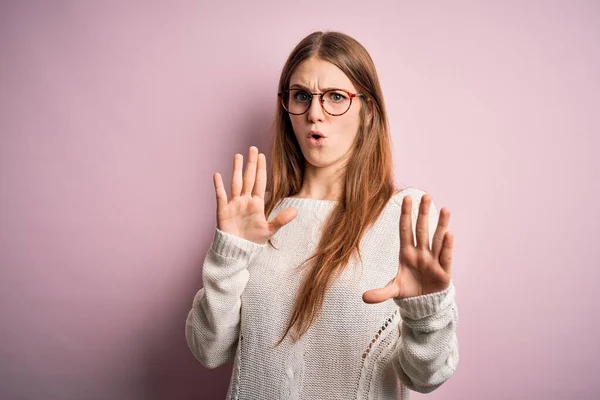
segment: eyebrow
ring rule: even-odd
[[[309,91],[311,90],[307,87],[303,85],[295,83],[296,84],[291,85],[290,88],[294,88],[296,87]],[[342,89],[339,87],[327,87],[329,88],[324,88],[320,90],[323,92],[324,92],[328,90],[337,89]]]

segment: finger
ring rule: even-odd
[[[213,180],[215,189],[217,206],[217,215],[223,207],[227,205],[227,194],[224,187],[221,175],[218,172],[213,175]]]
[[[403,198],[401,209],[400,222],[399,232],[400,230],[400,249],[414,247],[414,240],[412,226],[412,197],[408,194]]]
[[[450,212],[445,208],[441,208],[440,212],[438,224],[432,241],[432,252],[435,259],[439,258],[443,245],[445,232],[447,232],[450,218]]]
[[[416,228],[416,235],[417,243],[416,247],[423,250],[429,250],[429,210],[431,202],[431,198],[428,194],[424,194],[421,198],[419,210],[419,214],[417,219]]]
[[[243,156],[238,153],[234,155],[233,172],[231,187],[231,198],[240,196],[240,194],[242,187],[242,172]]]
[[[376,303],[380,303],[394,297],[400,297],[397,289],[397,285],[394,284],[394,280],[391,280],[385,287],[376,289],[372,289],[364,292],[362,297],[364,302],[371,304]]]
[[[246,167],[243,180],[243,185],[242,194],[249,195],[253,190],[255,183],[257,163],[257,159],[258,151],[257,147],[251,146],[249,150],[248,161]]]
[[[439,259],[441,267],[448,273],[451,273],[452,254],[454,246],[454,236],[449,230],[444,236],[444,242],[443,247],[441,251]]]
[[[269,222],[270,228],[270,235],[273,236],[279,229],[287,224],[293,220],[297,215],[296,209],[292,208],[288,208],[280,213],[274,219]]]
[[[257,172],[256,181],[254,186],[254,190],[252,194],[260,197],[264,199],[265,194],[267,177],[266,164],[266,156],[261,153],[258,155],[257,168]]]

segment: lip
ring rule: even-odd
[[[328,137],[321,132],[317,130],[312,130],[308,132],[307,137],[308,138],[310,139],[314,134],[321,136],[321,138],[325,138]]]

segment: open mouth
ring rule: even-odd
[[[311,147],[323,146],[326,142],[327,136],[326,136],[319,131],[315,129],[311,129],[307,134],[307,136],[308,142]]]
[[[314,134],[312,136],[311,134],[308,138],[309,145],[315,147],[324,145],[326,140],[326,137],[320,135]]]
[[[312,138],[317,140],[322,138],[326,138],[326,136],[321,132],[315,129],[314,130],[310,130],[307,135],[308,139]]]

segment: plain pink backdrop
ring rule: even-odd
[[[460,364],[453,378],[427,396],[414,393],[414,399],[600,399],[599,285],[600,281],[598,210],[600,129],[600,3],[593,1],[326,2],[307,0],[293,4],[276,1],[227,3],[182,1],[129,2],[113,1],[80,2],[4,1],[0,6],[0,397],[4,399],[223,399],[232,364],[208,371],[197,362],[185,344],[184,323],[194,295],[201,286],[201,265],[215,228],[215,202],[211,173],[220,171],[229,185],[233,155],[255,145],[266,152],[280,70],[294,44],[313,30],[340,30],[353,36],[368,49],[378,69],[390,118],[397,184],[428,190],[439,207],[449,207],[456,242],[453,265],[459,311]]]

